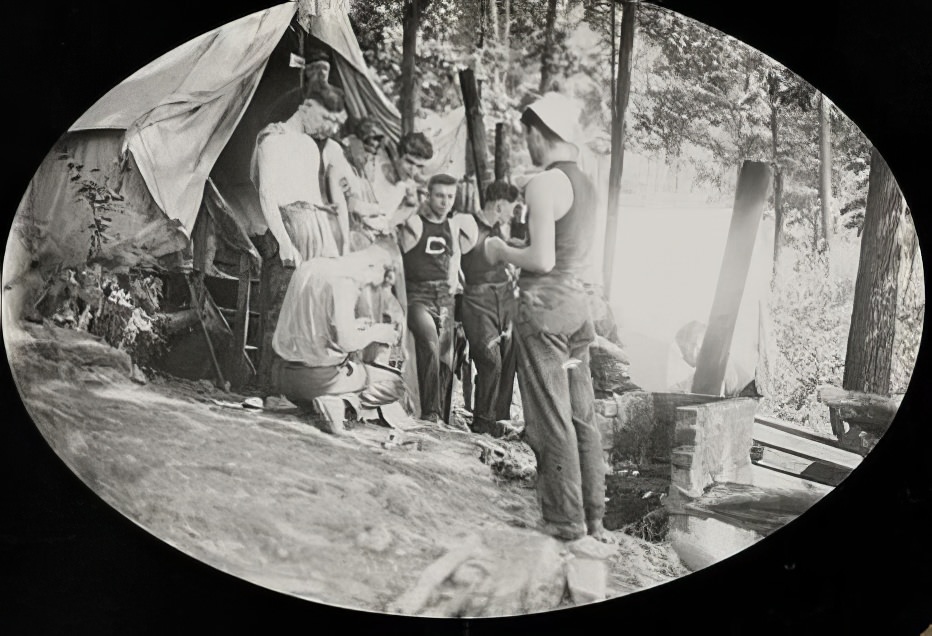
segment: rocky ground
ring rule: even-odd
[[[339,606],[411,614],[482,616],[525,613],[626,594],[687,573],[668,544],[651,544],[618,531],[619,548],[606,552],[589,540],[570,546],[535,532],[538,512],[531,480],[518,469],[534,458],[522,442],[504,443],[456,429],[421,423],[404,433],[371,423],[357,424],[338,437],[319,431],[305,414],[241,408],[245,396],[221,392],[208,383],[143,376],[126,355],[78,332],[32,325],[25,334],[6,343],[22,398],[44,437],[75,473],[108,503],[159,538],[218,569],[278,591]],[[607,589],[594,585],[607,571]]]

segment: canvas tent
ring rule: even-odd
[[[104,96],[69,128],[39,167],[17,211],[4,262],[3,280],[6,286],[33,279],[34,263],[46,272],[56,267],[78,267],[92,260],[119,271],[138,266],[187,272],[192,266],[192,240],[204,235],[195,230],[200,219],[213,218],[217,237],[229,256],[246,252],[259,256],[249,237],[261,236],[267,229],[249,169],[257,135],[284,94],[300,95],[302,69],[293,63],[312,50],[322,51],[330,60],[330,82],[344,89],[349,117],[373,117],[393,143],[400,137],[400,115],[369,75],[348,17],[342,7],[301,0],[274,6],[218,28],[180,46],[134,73]],[[226,261],[235,270],[239,255]],[[413,365],[406,365],[405,374],[413,372]]]
[[[248,169],[257,132],[266,124],[271,105],[283,94],[299,86],[302,71],[290,62],[304,53],[303,46],[324,49],[331,59],[331,82],[343,88],[350,117],[373,117],[394,141],[400,132],[400,114],[370,77],[346,13],[339,9],[318,10],[318,2],[287,2],[243,18],[195,38],[140,69],[101,98],[71,126],[39,168],[20,206],[14,231],[29,238],[31,258],[41,255],[44,264],[78,265],[93,255],[109,264],[180,266],[201,208],[208,177],[229,204],[238,237],[223,236],[245,249],[251,249],[244,236],[264,233],[265,225]],[[16,272],[4,271],[6,281]]]

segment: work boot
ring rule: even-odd
[[[476,434],[489,434],[495,436],[489,422],[483,418],[478,417],[474,417],[470,427],[471,431]]]

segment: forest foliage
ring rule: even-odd
[[[815,387],[823,383],[841,386],[870,168],[870,142],[838,108],[830,107],[832,218],[828,229],[820,219],[819,92],[800,77],[767,56],[722,33],[655,5],[639,2],[629,104],[626,116],[626,150],[657,158],[674,167],[691,164],[697,187],[708,190],[710,199],[730,196],[742,160],[770,162],[780,179],[780,195],[772,193],[766,214],[780,219],[779,254],[774,267],[770,305],[776,349],[771,394],[761,406],[770,413],[818,428],[827,428],[828,411],[815,401]],[[457,70],[472,67],[481,83],[482,108],[490,140],[495,123],[508,122],[515,137],[520,108],[539,95],[544,74],[551,88],[574,96],[584,105],[583,123],[592,151],[610,153],[611,116],[620,23],[625,4],[603,0],[479,0],[463,3],[453,0],[422,0],[416,64],[420,111],[444,113],[462,104]],[[389,96],[397,101],[401,84],[402,16],[406,0],[353,0],[349,14],[369,66]],[[901,276],[892,385],[895,392],[904,392],[917,353],[924,308],[921,260],[913,238],[906,236]],[[513,163],[523,161],[522,144],[511,142]],[[821,237],[831,238],[831,252]]]

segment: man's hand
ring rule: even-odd
[[[492,236],[486,239],[484,247],[485,247],[486,256],[491,263],[495,264],[503,261],[506,244],[500,237]]]
[[[403,200],[404,205],[409,206],[418,206],[421,201],[419,195],[419,188],[415,185],[408,185],[406,188],[405,196]]]

